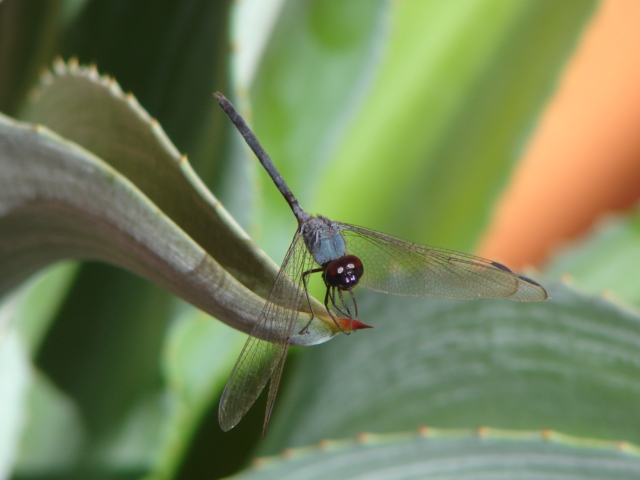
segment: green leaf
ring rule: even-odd
[[[61,392],[38,370],[28,376],[30,383],[24,405],[26,417],[19,436],[20,440],[18,456],[14,466],[17,472],[27,475],[68,471],[80,456],[83,428],[79,413],[74,402]],[[77,264],[70,262],[63,262],[46,269],[39,273],[16,292],[6,297],[6,304],[12,305],[11,332],[18,337],[32,356],[38,351],[43,337],[54,319],[73,279],[77,271]],[[59,441],[61,431],[65,432],[65,443]],[[10,389],[3,389],[6,395]]]
[[[189,310],[178,318],[169,331],[165,349],[163,363],[168,392],[167,402],[169,410],[164,422],[161,445],[155,454],[157,463],[153,474],[160,478],[172,478],[180,464],[191,439],[208,408],[212,405],[219,395],[226,382],[234,361],[246,337],[218,323],[211,322],[200,312]]]
[[[0,423],[1,427],[0,432],[0,478],[8,478],[16,459],[22,431],[27,413],[26,402],[29,383],[31,374],[27,352],[13,323],[15,319],[15,312],[20,300],[19,296],[14,294],[6,297],[0,303],[0,393]]]
[[[0,111],[7,113],[13,113],[22,105],[29,90],[36,81],[43,67],[54,54],[57,44],[57,36],[60,26],[57,21],[60,9],[60,1],[46,2],[38,5],[30,2],[5,1],[0,3],[0,69],[3,73],[0,85]]]
[[[395,3],[390,37],[383,63],[364,104],[348,130],[321,183],[314,207],[372,228],[379,228],[407,238],[467,251],[472,249],[490,214],[496,196],[506,180],[535,118],[552,90],[555,78],[597,2],[555,2],[532,0],[513,2],[490,0],[475,2],[462,8],[455,2],[436,1]],[[335,171],[347,179],[357,179],[360,191],[350,193],[348,202],[335,193]],[[411,212],[412,222],[398,212]]]
[[[74,262],[60,262],[34,276],[22,289],[20,304],[17,308],[15,322],[20,332],[21,337],[27,345],[33,356],[38,350],[42,340],[60,307],[78,271],[78,264]]]
[[[220,169],[223,158],[220,154],[220,137],[211,134],[223,119],[211,94],[217,89],[222,89],[227,77],[227,13],[231,0],[206,1],[188,0],[168,3],[159,8],[150,9],[148,2],[136,0],[124,2],[93,0],[88,2],[65,32],[63,45],[59,53],[66,58],[74,56],[82,63],[96,63],[100,70],[114,76],[125,91],[130,91],[153,117],[158,119],[174,144],[184,151],[188,151],[199,173],[208,185],[221,181]],[[195,154],[201,143],[212,140],[216,142],[214,154],[209,156]],[[213,116],[214,126],[210,123]]]
[[[61,474],[68,473],[81,456],[84,428],[80,412],[74,401],[60,391],[44,376],[37,371],[32,379],[27,400],[27,421],[21,437],[20,454],[15,466],[17,475],[33,476],[56,473]],[[64,432],[64,441],[60,441],[62,432]]]
[[[182,155],[178,152],[157,122],[150,117],[131,95],[125,95],[113,79],[100,76],[95,68],[80,67],[73,62],[68,65],[59,60],[54,67],[54,72],[46,77],[35,98],[21,114],[25,120],[47,126],[61,136],[76,143],[101,158],[144,193],[149,199],[224,267],[250,289],[266,297],[275,277],[277,266],[257,249],[229,216],[219,202],[205,187]]]
[[[0,283],[0,289],[4,291],[13,287],[41,268],[60,259],[73,258],[90,258],[108,261],[148,278],[219,317],[248,329],[261,310],[262,301],[240,285],[167,217],[145,198],[129,181],[95,157],[42,128],[35,128],[15,122],[3,116],[0,120],[0,214],[0,246],[0,257],[4,274]],[[241,298],[245,312],[237,310]],[[228,288],[217,288],[224,283]]]
[[[346,479],[381,478],[416,479],[420,478],[457,479],[508,478],[512,480],[577,478],[584,479],[636,479],[640,474],[640,448],[626,445],[622,452],[617,444],[572,438],[550,432],[538,433],[482,430],[481,435],[466,431],[429,430],[423,434],[361,435],[358,440],[324,441],[318,446],[287,450],[279,457],[258,459],[251,470],[232,478],[239,480],[258,480],[293,478],[318,479],[335,478]]]
[[[73,470],[80,478],[94,478],[100,471],[129,469],[135,466],[143,471],[150,467],[153,450],[157,447],[163,417],[158,399],[162,394],[158,361],[167,326],[174,315],[174,302],[164,291],[133,275],[103,264],[90,264],[81,268],[76,282],[38,354],[37,363],[52,381],[76,403],[82,415],[85,433],[81,454]]]
[[[97,71],[57,62],[55,75],[48,77],[36,100],[24,113],[25,118],[50,126],[108,162],[110,166],[47,132],[29,134],[26,128],[17,128],[13,133],[21,139],[23,149],[17,154],[32,159],[29,163],[7,155],[4,160],[15,173],[7,169],[6,181],[17,176],[53,205],[30,206],[26,209],[37,209],[27,235],[52,241],[41,233],[55,229],[90,228],[82,232],[87,238],[79,238],[76,231],[67,232],[72,239],[52,239],[60,245],[46,249],[46,258],[36,258],[32,267],[16,273],[16,282],[54,259],[73,257],[106,260],[149,279],[219,319],[248,333],[258,317],[270,289],[277,270],[274,264],[254,245],[197,177],[184,157],[180,156],[156,122],[152,121],[131,96],[125,96],[113,80],[98,75]],[[313,322],[318,334],[295,336],[293,343],[310,344],[326,340],[335,334],[336,327],[330,322]],[[50,153],[39,152],[36,158],[29,151],[40,139],[38,135],[57,144],[65,144],[62,151]],[[89,226],[87,222],[95,222],[104,230],[97,236],[96,225]],[[11,237],[5,241],[15,246],[22,243]],[[51,170],[55,170],[60,179],[50,178]],[[299,319],[301,325],[309,319],[302,314]],[[6,252],[13,257],[15,253],[9,247]]]
[[[448,428],[487,426],[512,429],[537,430],[550,427],[571,435],[634,442],[640,442],[640,421],[636,414],[640,396],[640,368],[636,359],[640,344],[640,316],[601,298],[586,296],[561,285],[547,285],[550,300],[536,304],[500,301],[459,302],[358,294],[362,319],[376,328],[364,335],[350,335],[323,346],[302,351],[288,381],[290,386],[276,408],[264,451],[274,452],[286,447],[310,444],[324,438],[343,438],[364,431],[382,433],[415,428],[420,425]]]
[[[458,3],[435,0],[382,3],[360,2],[288,2],[251,90],[256,132],[304,207],[335,219],[385,231],[409,239],[466,251],[471,250],[535,120],[552,89],[557,75],[597,3],[593,1],[575,2],[481,0],[461,7]],[[268,203],[261,235],[273,236],[267,226],[287,232],[282,215],[289,213],[269,185],[263,196]],[[338,24],[337,39],[355,23],[359,28],[338,47],[324,40],[323,32],[331,31]],[[345,63],[359,67],[355,74]]]
[[[289,1],[284,3],[279,19],[270,38],[251,88],[252,110],[256,133],[303,206],[311,206],[314,199],[326,193],[320,191],[321,180],[326,180],[332,159],[347,127],[359,111],[364,97],[379,65],[387,34],[390,10],[389,2],[378,0],[361,0],[346,2],[331,0],[306,2]],[[284,254],[284,241],[291,238],[294,225],[288,208],[263,172],[257,172],[262,194],[258,205],[255,234],[257,239],[279,258]],[[247,100],[243,94],[249,86],[240,84],[238,90],[241,108],[246,106]],[[332,192],[345,188],[344,181],[330,186]],[[338,169],[332,172],[331,178],[335,180]],[[243,50],[236,54],[242,59]],[[261,167],[251,158],[257,169]]]

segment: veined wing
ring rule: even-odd
[[[347,224],[335,222],[339,225],[347,246],[347,252],[358,256],[364,265],[364,273],[358,285],[377,291],[407,296],[427,296],[439,298],[463,300],[500,298],[528,302],[546,300],[547,294],[543,287],[534,281],[513,272],[501,264],[482,258],[446,249],[409,242],[386,234]]]
[[[301,234],[297,231],[285,257],[273,287],[261,314],[237,361],[225,388],[219,406],[219,423],[224,431],[230,430],[240,421],[256,400],[271,377],[271,384],[264,427],[266,429],[273,406],[285,359],[290,338],[305,294],[301,287],[302,273],[310,268],[313,260],[304,243]]]

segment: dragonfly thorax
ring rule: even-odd
[[[323,279],[328,287],[335,287],[341,290],[346,291],[353,289],[357,284],[363,274],[364,270],[363,264],[357,256],[353,255],[346,255],[346,256],[330,262],[323,266]]]
[[[322,216],[312,217],[303,223],[300,228],[307,248],[312,255],[317,264],[323,266],[346,255],[346,247],[345,242],[338,225],[327,218]]]

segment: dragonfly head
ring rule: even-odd
[[[335,287],[343,291],[351,290],[355,287],[362,276],[364,271],[363,264],[357,256],[353,255],[347,255],[338,259],[331,261],[324,265],[323,279],[328,287]]]

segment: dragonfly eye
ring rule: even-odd
[[[364,271],[363,264],[357,256],[352,255],[348,255],[327,263],[324,267],[323,277],[327,286],[340,288],[340,290],[347,291],[352,289],[356,286]]]

